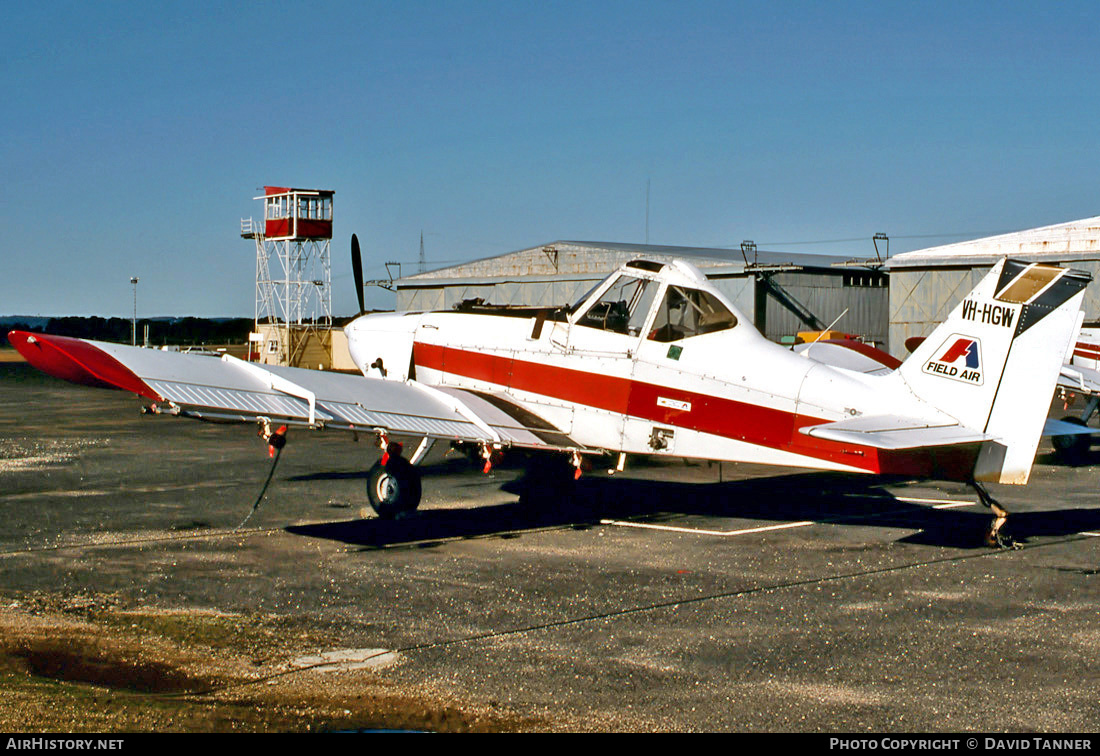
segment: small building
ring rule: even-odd
[[[905,341],[911,337],[929,335],[996,262],[1005,257],[1028,262],[1059,264],[1088,272],[1100,279],[1100,216],[899,254],[888,260],[890,303],[888,351],[901,360],[906,356]],[[1094,284],[1086,289],[1083,307],[1086,322],[1100,320],[1100,289]]]
[[[358,372],[348,349],[347,337],[342,328],[334,326],[323,327],[295,328],[290,331],[294,346],[292,366],[322,370],[332,370],[346,372]],[[266,364],[281,364],[279,346],[286,342],[287,329],[283,323],[260,323],[250,338],[252,343],[249,360]]]
[[[444,310],[474,299],[497,306],[555,307],[570,305],[619,267],[637,257],[663,261],[683,259],[699,268],[768,338],[778,341],[795,337],[800,332],[825,330],[830,327],[881,345],[887,339],[888,289],[886,275],[869,267],[838,267],[844,259],[814,254],[793,254],[758,251],[748,242],[739,250],[598,242],[558,241],[497,256],[401,278],[395,282],[398,310]]]

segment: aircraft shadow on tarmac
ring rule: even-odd
[[[566,527],[585,530],[605,519],[630,519],[653,523],[676,520],[685,515],[769,522],[811,521],[830,524],[900,529],[907,532],[900,542],[966,549],[987,548],[984,538],[992,518],[989,510],[979,504],[963,509],[938,509],[897,499],[882,487],[883,480],[825,473],[807,473],[722,483],[689,483],[619,477],[587,477],[580,480],[571,501],[538,508],[516,502],[475,507],[427,508],[393,521],[374,518],[287,527],[288,533],[338,541],[367,550],[402,545],[430,548],[445,540],[491,536],[517,537],[525,531]],[[1039,537],[1064,537],[1084,531],[1100,530],[1100,509],[1065,509],[1012,513],[1003,531],[1022,544]],[[502,490],[518,494],[519,481],[502,485]],[[722,529],[722,525],[702,525],[696,527]],[[975,497],[968,492],[961,499]]]

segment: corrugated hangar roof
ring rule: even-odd
[[[521,276],[525,278],[584,276],[606,273],[637,257],[662,260],[683,259],[712,273],[714,268],[721,268],[723,273],[741,273],[746,267],[740,248],[710,248],[579,241],[556,241],[550,243],[401,278],[398,285],[430,285],[434,280],[445,279],[449,282],[459,279],[488,280]],[[843,262],[844,258],[813,254],[795,254],[760,251],[749,259],[759,265],[790,265],[820,268]]]
[[[1100,259],[1100,216],[930,248],[895,255],[887,263],[887,269],[929,267],[990,265],[1004,256],[1033,262],[1048,260],[1068,261]]]

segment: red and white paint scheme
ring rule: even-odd
[[[1054,266],[1001,261],[903,364],[865,354],[861,363],[835,359],[851,352],[830,343],[811,344],[796,352],[767,341],[699,271],[687,263],[637,260],[622,267],[569,309],[501,313],[494,310],[372,314],[359,317],[346,328],[352,358],[367,378],[198,357],[16,332],[10,338],[29,361],[60,377],[126,389],[154,400],[153,411],[195,417],[212,417],[374,431],[388,445],[388,434],[423,437],[414,464],[430,441],[438,439],[477,445],[488,464],[496,448],[519,448],[556,454],[579,470],[587,454],[657,455],[974,482],[982,496],[981,481],[1026,484],[1063,359],[1074,341],[1087,275]],[[367,488],[373,505],[384,516],[412,510],[419,501],[419,478],[396,448]]]
[[[1092,437],[1097,431],[1089,426],[1090,419],[1100,408],[1100,328],[1093,326],[1081,328],[1076,340],[1072,345],[1062,368],[1057,386],[1067,411],[1078,396],[1084,398],[1084,405],[1079,414],[1066,415],[1061,421],[1049,420],[1048,427],[1055,450],[1063,460],[1071,464],[1083,463],[1091,447]]]
[[[568,435],[580,448],[923,477],[1026,483],[1061,360],[1072,336],[1085,279],[1060,268],[1025,266],[1032,276],[1041,274],[1063,300],[1021,329],[1031,304],[1004,292],[1024,266],[999,264],[913,356],[888,374],[856,372],[819,362],[814,347],[796,353],[765,340],[701,273],[685,262],[663,265],[639,261],[625,266],[557,321],[446,312],[366,316],[346,328],[353,357],[366,375],[380,375],[372,365],[386,366],[388,380],[408,380],[506,398]]]
[[[1073,347],[1071,365],[1089,368],[1095,371],[1100,369],[1100,328],[1094,326],[1082,328],[1076,342]]]

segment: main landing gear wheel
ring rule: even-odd
[[[521,482],[520,504],[531,508],[551,508],[568,505],[573,501],[576,485],[575,469],[567,457],[559,455],[548,455],[536,454],[530,461]]]
[[[384,466],[380,461],[375,463],[369,471],[367,486],[367,493],[371,506],[381,519],[392,519],[414,511],[420,503],[421,495],[421,484],[419,472],[410,462],[402,457],[391,455]]]
[[[1051,441],[1056,454],[1064,463],[1074,465],[1082,464],[1087,457],[1090,449],[1092,438],[1090,434],[1070,434],[1070,435],[1051,436]],[[1083,426],[1087,426],[1087,422],[1076,416],[1067,416],[1062,418],[1062,422]]]

